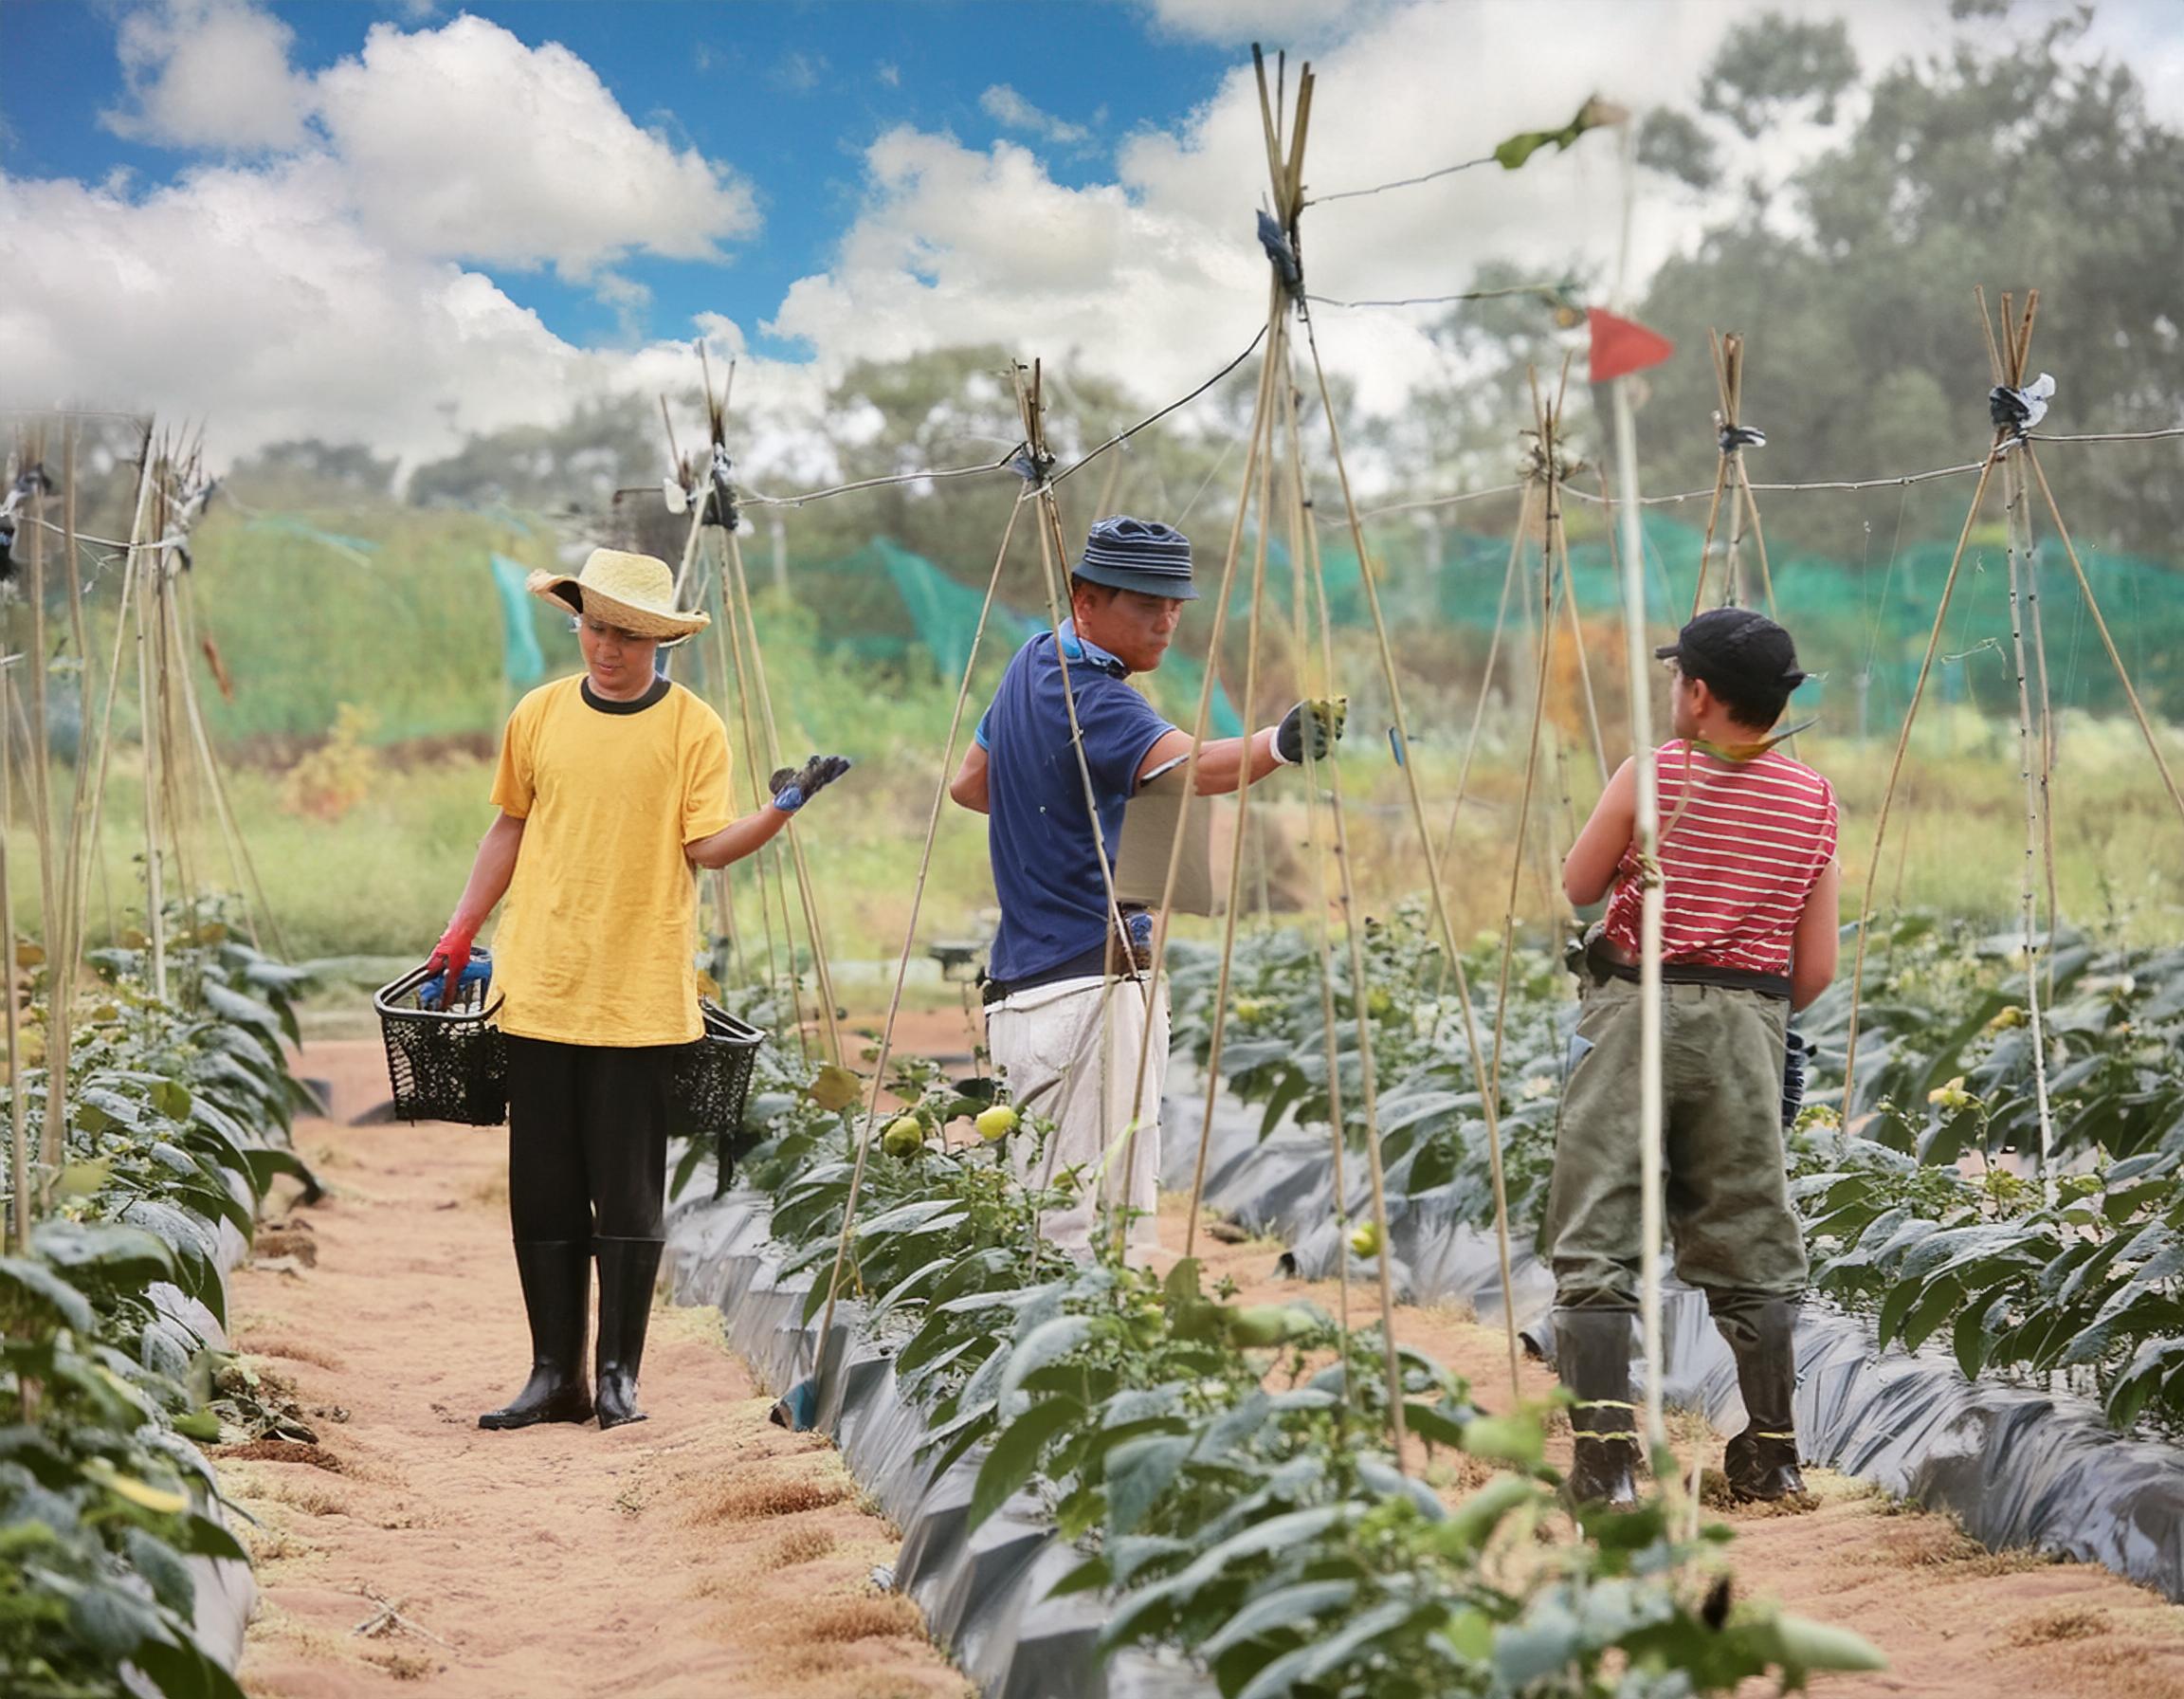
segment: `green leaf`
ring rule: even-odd
[[[1439,1604],[1422,1606],[1410,1600],[1395,1600],[1361,1614],[1336,1635],[1300,1649],[1269,1663],[1239,1693],[1236,1699],[1274,1699],[1305,1683],[1318,1683],[1351,1661],[1365,1656],[1373,1642],[1388,1635],[1426,1611],[1439,1612]]]
[[[1539,1420],[1527,1415],[1481,1417],[1464,1425],[1462,1444],[1465,1451],[1481,1458],[1530,1468],[1539,1467],[1544,1461],[1544,1429]]]
[[[106,1658],[118,1660],[130,1656],[145,1639],[163,1637],[166,1633],[151,1604],[116,1587],[95,1584],[82,1588],[68,1604],[68,1623],[75,1635]]]
[[[1010,1352],[1000,1381],[999,1396],[1004,1403],[1030,1373],[1071,1353],[1090,1336],[1093,1324],[1092,1317],[1066,1314],[1046,1322],[1031,1330]]]
[[[1035,1473],[1047,1443],[1086,1413],[1073,1398],[1058,1397],[1040,1401],[1002,1429],[982,1464],[975,1481],[969,1515],[969,1526],[974,1528],[983,1524]]]
[[[1795,1677],[1816,1671],[1879,1671],[1887,1667],[1884,1655],[1864,1637],[1851,1631],[1784,1614],[1774,1619],[1774,1653],[1787,1674]]]
[[[79,1333],[90,1333],[96,1325],[95,1313],[86,1296],[42,1263],[26,1257],[0,1257],[0,1281],[16,1288],[55,1313],[64,1324]]]
[[[1174,1483],[1192,1451],[1195,1440],[1191,1434],[1156,1434],[1130,1440],[1115,1448],[1106,1457],[1104,1477],[1109,1509],[1109,1527],[1117,1534],[1132,1532],[1142,1524],[1158,1499]]]
[[[1483,1547],[1508,1515],[1525,1504],[1546,1504],[1550,1496],[1538,1484],[1522,1476],[1502,1474],[1457,1506],[1447,1519],[1426,1536],[1436,1551],[1461,1562]]]
[[[1357,1583],[1350,1579],[1302,1582],[1276,1588],[1255,1598],[1194,1650],[1201,1660],[1210,1664],[1239,1644],[1281,1628],[1302,1629],[1311,1619],[1348,1604],[1356,1595]]]
[[[193,1102],[191,1092],[180,1081],[171,1078],[162,1078],[150,1093],[153,1106],[171,1121],[183,1122],[190,1118]]]
[[[826,1111],[840,1111],[858,1102],[863,1094],[862,1083],[857,1075],[846,1069],[833,1064],[828,1064],[821,1067],[807,1089],[809,1096],[817,1106]]]
[[[292,1149],[265,1146],[252,1146],[245,1151],[251,1186],[256,1195],[262,1198],[269,1192],[272,1181],[277,1176],[286,1175],[302,1182],[306,1202],[324,1196],[324,1188],[313,1172]]]

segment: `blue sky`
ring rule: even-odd
[[[975,147],[1014,133],[980,104],[988,88],[1007,85],[1042,112],[1087,133],[1083,140],[1045,146],[1042,157],[1052,179],[1072,188],[1110,178],[1116,139],[1149,126],[1173,126],[1210,96],[1238,53],[1160,28],[1150,10],[1123,4],[1006,4],[1001,0],[624,0],[618,5],[481,3],[432,10],[335,0],[266,7],[295,31],[291,64],[313,72],[356,53],[374,22],[426,28],[462,11],[495,21],[532,47],[556,40],[587,61],[634,121],[734,167],[755,190],[764,226],[755,239],[731,245],[728,265],[641,257],[618,266],[652,292],[648,308],[628,315],[546,268],[495,270],[500,288],[567,339],[590,343],[679,333],[699,311],[719,312],[747,327],[755,350],[795,358],[809,350],[758,333],[795,278],[822,270],[864,192],[859,155],[874,138],[897,124],[946,132]],[[145,182],[165,182],[207,155],[124,137],[100,121],[126,94],[116,45],[117,8],[55,0],[0,5],[0,59],[9,65],[0,167],[16,175],[101,180],[118,168]]]

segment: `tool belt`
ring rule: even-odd
[[[1707,963],[1665,961],[1660,965],[1663,984],[1697,984],[1735,990],[1745,990],[1788,1002],[1793,993],[1788,975],[1760,973]],[[1639,966],[1622,960],[1609,950],[1596,923],[1581,937],[1572,939],[1564,949],[1564,962],[1571,972],[1597,986],[1613,979],[1640,984],[1643,976]]]
[[[1110,914],[1106,939],[1092,948],[1053,966],[1018,979],[1004,981],[982,976],[979,982],[982,1004],[990,1008],[1012,995],[1065,980],[1088,977],[1138,978],[1153,970],[1154,916],[1148,907],[1125,904],[1119,910],[1119,931],[1115,914]]]

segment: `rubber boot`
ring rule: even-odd
[[[1805,1495],[1794,1432],[1793,1398],[1796,1379],[1793,1330],[1797,1306],[1794,1300],[1773,1299],[1729,1318],[1716,1317],[1716,1324],[1733,1351],[1747,1418],[1746,1429],[1726,1443],[1723,1472],[1733,1497],[1741,1502],[1776,1501]]]
[[[637,1384],[663,1245],[659,1240],[601,1237],[594,1240],[599,1272],[600,1298],[596,1358],[595,1409],[602,1430],[646,1419],[635,1403]]]
[[[524,1387],[509,1404],[480,1416],[479,1426],[490,1430],[519,1429],[544,1422],[584,1422],[592,1416],[592,1401],[582,1374],[590,1293],[591,1247],[588,1241],[517,1242],[515,1253],[534,1346],[533,1368]]]
[[[1554,1314],[1556,1356],[1559,1379],[1576,1397],[1570,1414],[1574,1440],[1574,1458],[1568,1484],[1574,1500],[1622,1508],[1637,1504],[1634,1471],[1638,1453],[1635,1411],[1630,1395],[1630,1316],[1626,1310],[1557,1307]]]

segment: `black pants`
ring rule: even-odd
[[[509,1193],[513,1237],[519,1243],[590,1240],[592,1236],[657,1240],[664,1237],[664,1211],[670,1087],[674,1066],[685,1046],[628,1048],[583,1046],[509,1035],[506,1040],[509,1070]]]

